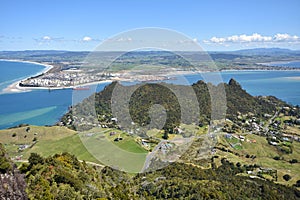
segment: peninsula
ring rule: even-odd
[[[255,49],[250,51],[216,52],[208,52],[211,60],[192,64],[188,62],[189,58],[193,58],[195,52],[180,52],[187,60],[178,56],[176,52],[172,53],[157,51],[124,53],[121,58],[114,60],[108,67],[105,62],[96,67],[87,66],[86,57],[92,52],[51,51],[51,54],[46,54],[42,51],[6,52],[0,52],[0,59],[6,59],[24,62],[30,57],[31,62],[44,65],[46,66],[45,70],[41,73],[17,82],[5,89],[6,92],[12,92],[35,89],[56,89],[71,88],[95,84],[110,81],[160,81],[169,79],[174,76],[200,72],[232,70],[299,70],[299,68],[273,66],[269,64],[275,61],[285,62],[297,60],[300,60],[300,57],[297,51],[291,51],[275,49],[274,52],[270,49],[265,49],[265,53],[261,48],[256,51],[264,56],[257,56]],[[116,53],[114,52],[105,52],[105,56],[101,55],[108,61],[112,60]]]

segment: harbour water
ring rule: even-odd
[[[0,129],[8,128],[14,126],[24,123],[36,125],[51,125],[56,123],[72,104],[72,89],[64,89],[60,90],[33,90],[28,92],[16,93],[0,93]],[[294,105],[300,105],[300,71],[290,71],[225,71],[220,73],[224,82],[228,82],[232,78],[238,81],[246,91],[252,95],[259,96],[272,95]],[[40,72],[45,67],[29,63],[16,62],[0,61],[0,92],[6,87],[16,81]],[[202,78],[198,75],[187,75],[185,77],[189,83],[194,83]],[[102,90],[108,83],[104,83],[97,86],[97,91]],[[167,82],[176,83],[176,79],[172,80],[168,80]]]
[[[27,62],[8,61],[0,60],[0,94],[3,89],[4,89],[11,84],[15,82],[23,79],[27,77],[32,76],[39,73],[45,69],[45,66]]]

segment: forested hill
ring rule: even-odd
[[[112,126],[109,122],[114,116],[111,110],[111,96],[117,85],[119,97],[126,97],[126,95],[131,94],[129,105],[130,115],[134,122],[143,125],[149,124],[151,120],[149,114],[149,110],[156,104],[162,105],[165,109],[167,113],[167,120],[164,129],[171,132],[173,128],[181,123],[189,124],[192,123],[206,124],[210,122],[212,108],[211,93],[221,91],[224,87],[226,95],[226,104],[220,100],[215,101],[213,106],[218,108],[225,105],[226,117],[234,121],[239,115],[248,114],[257,117],[261,117],[266,114],[273,115],[278,107],[288,106],[287,104],[273,96],[263,97],[254,97],[247,93],[237,81],[231,79],[228,83],[220,84],[216,86],[209,83],[206,83],[201,80],[191,86],[198,101],[198,105],[192,102],[192,97],[186,92],[191,88],[190,86],[176,85],[164,83],[155,84],[155,83],[130,86],[121,86],[118,82],[114,82],[104,88],[104,90],[93,95],[72,108],[72,110],[62,117],[62,123],[73,128],[91,128],[92,124],[105,124]],[[125,118],[129,116],[123,115],[126,104],[119,103],[119,108],[113,113]],[[180,103],[173,91],[179,91],[180,95],[182,99]],[[91,116],[91,110],[96,110],[96,116]],[[182,118],[181,115],[187,115]],[[181,113],[183,109],[185,112]],[[223,114],[219,113],[221,117]],[[219,109],[220,112],[223,110]]]
[[[298,199],[300,195],[298,190],[294,187],[289,187],[277,184],[268,180],[254,179],[244,176],[238,176],[237,174],[245,171],[245,166],[237,166],[229,162],[225,159],[222,159],[222,164],[219,168],[202,169],[188,164],[180,163],[174,163],[163,169],[152,172],[133,175],[118,171],[108,167],[103,168],[89,165],[85,162],[81,162],[74,156],[68,153],[57,154],[48,158],[44,158],[33,152],[29,159],[29,163],[24,163],[20,166],[20,170],[23,174],[19,175],[15,173],[5,172],[0,171],[0,177],[9,177],[12,180],[18,180],[20,176],[26,175],[26,185],[22,177],[22,186],[19,182],[7,181],[3,178],[0,179],[3,183],[0,191],[1,199],[64,199],[166,199],[271,199]]]

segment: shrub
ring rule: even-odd
[[[42,164],[44,163],[44,160],[39,154],[35,153],[31,153],[31,154],[28,160],[30,164],[31,165],[35,165],[39,163]]]
[[[276,156],[272,159],[276,160],[280,160],[280,156]]]
[[[289,174],[285,174],[283,177],[283,179],[286,181],[288,181],[292,178]]]
[[[289,161],[291,164],[298,163],[298,160],[297,159],[293,159]]]

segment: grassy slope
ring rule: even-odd
[[[0,143],[4,144],[10,156],[12,157],[23,155],[22,160],[25,160],[29,157],[30,153],[36,152],[44,156],[48,156],[63,152],[68,152],[78,157],[78,159],[97,163],[101,162],[93,156],[87,149],[85,145],[88,145],[92,143],[82,143],[80,136],[76,132],[71,130],[64,127],[52,126],[54,127],[48,127],[30,126],[30,131],[26,132],[26,127],[16,128],[12,129],[0,130]],[[118,147],[123,150],[134,153],[140,153],[144,154],[148,152],[133,140],[134,139],[119,131],[116,131],[118,134],[114,136],[109,136],[111,129],[102,129],[108,139],[114,146]],[[34,145],[30,148],[26,149],[21,152],[17,152],[20,144]],[[116,138],[119,134],[120,132],[123,140],[117,142],[113,142],[114,138]],[[37,139],[37,143],[35,145],[33,141],[34,137],[38,138]],[[96,140],[95,147],[99,148],[99,144]],[[99,133],[100,130],[93,130]],[[15,138],[12,134],[16,134]],[[89,151],[91,147],[89,146]]]
[[[23,155],[22,160],[27,159],[32,152],[36,152],[44,156],[48,156],[57,153],[65,152],[69,152],[77,156],[78,159],[85,160],[93,162],[98,162],[86,149],[80,140],[79,136],[73,131],[64,127],[53,126],[53,127],[30,126],[30,131],[26,133],[26,127],[16,128],[12,129],[0,130],[0,142],[4,144],[10,156],[13,157]],[[37,138],[37,143],[30,148],[26,149],[22,152],[18,152],[18,148],[20,144],[25,144],[32,145],[34,136]],[[16,136],[12,137],[15,132]]]
[[[94,128],[94,129],[84,132],[80,134],[82,140],[85,145],[94,156],[104,164],[109,166],[118,167],[118,166],[122,167],[122,170],[130,172],[138,172],[142,169],[148,152],[136,143],[133,137],[128,136],[128,135],[117,130],[108,129],[104,129]],[[123,140],[116,142],[113,140],[118,137],[123,137]],[[109,135],[111,131],[118,133],[112,136]],[[86,134],[93,134],[89,136]]]
[[[26,133],[26,127],[17,128],[4,130],[0,130],[0,142],[4,144],[10,156],[14,157],[18,155],[23,155],[22,159],[27,159],[31,152],[36,152],[44,156],[52,155],[56,153],[69,152],[77,156],[80,160],[84,160],[97,163],[101,163],[96,158],[91,155],[85,146],[89,144],[89,150],[97,152],[102,149],[106,151],[110,149],[117,149],[126,150],[123,152],[131,152],[141,154],[136,164],[141,164],[144,159],[144,155],[147,151],[137,144],[133,138],[124,133],[114,130],[117,134],[113,136],[110,136],[111,129],[101,129],[102,131],[96,129],[91,132],[97,133],[89,140],[85,141],[75,132],[64,127],[46,127],[30,126],[30,131]],[[240,142],[243,149],[233,149],[224,138],[223,136],[220,136],[219,143],[232,151],[236,152],[242,156],[235,155],[229,152],[217,151],[217,155],[228,158],[232,162],[244,164],[258,164],[263,167],[277,169],[278,171],[278,182],[281,183],[291,185],[300,179],[300,163],[290,164],[288,161],[292,159],[296,159],[300,162],[300,143],[296,142],[293,143],[293,154],[284,154],[279,151],[273,146],[268,144],[266,138],[251,134],[246,135],[246,139],[252,140],[256,140],[256,143]],[[38,142],[32,147],[18,153],[17,150],[19,144],[33,144],[32,139],[37,136]],[[293,177],[289,182],[284,181],[282,177],[285,174],[289,174]],[[129,158],[125,156],[120,156],[116,158],[123,162],[127,161]],[[123,140],[118,142],[113,142],[114,138],[118,137],[120,132]],[[257,156],[254,160],[250,158],[246,158],[247,154]],[[274,160],[275,155],[283,158],[283,160]],[[109,142],[103,142],[100,138],[100,133],[104,134],[102,138]],[[15,132],[16,136],[12,137]]]
[[[238,153],[244,156],[238,156],[231,153],[224,152],[218,151],[217,155],[228,158],[231,161],[236,163],[239,162],[244,165],[244,164],[249,165],[258,164],[263,167],[267,168],[278,169],[278,182],[282,184],[292,185],[298,180],[300,180],[300,163],[290,164],[288,161],[292,159],[296,159],[300,162],[300,142],[293,142],[293,154],[285,154],[277,150],[277,148],[271,145],[269,145],[265,137],[261,137],[253,134],[249,134],[245,137],[250,140],[256,140],[256,143],[240,142],[242,145],[242,150],[236,150],[232,149],[221,135],[220,138],[220,144],[224,145],[229,149],[233,151]],[[292,179],[287,182],[281,177],[286,174],[292,175]],[[252,155],[256,155],[256,157],[253,161],[251,158],[246,158],[246,154]],[[283,160],[276,160],[272,159],[276,156],[283,157]]]

